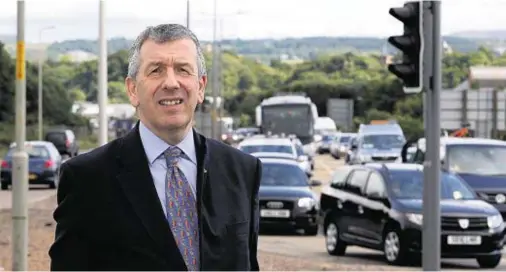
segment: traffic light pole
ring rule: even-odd
[[[440,102],[441,80],[441,43],[442,43],[440,30],[441,26],[441,3],[438,1],[424,1],[424,8],[423,12],[424,24],[424,37],[425,41],[424,56],[424,70],[423,83],[425,91],[425,97],[424,106],[426,122],[425,123],[426,152],[424,164],[424,187],[423,210],[422,263],[424,271],[440,271],[441,239],[440,184],[440,173],[441,169],[440,152]]]
[[[25,0],[18,0],[17,5],[17,39],[16,62],[16,77],[15,110],[16,114],[15,119],[15,126],[16,148],[13,155],[12,175],[13,179],[12,186],[12,271],[26,271],[28,267],[27,261],[28,253],[28,207],[27,203],[28,189],[28,156],[25,145],[26,137],[26,70],[25,35]]]

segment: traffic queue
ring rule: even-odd
[[[357,246],[382,251],[388,264],[408,264],[420,259],[422,246],[423,206],[423,159],[425,151],[425,139],[419,139],[415,144],[407,143],[397,129],[379,131],[364,127],[357,133],[335,133],[328,146],[316,145],[315,153],[329,153],[336,159],[343,158],[347,161],[346,165],[336,168],[329,181],[313,181],[310,155],[303,151],[294,135],[253,135],[242,140],[236,147],[242,151],[258,157],[265,166],[260,188],[260,228],[282,228],[290,231],[300,229],[307,235],[317,235],[320,227],[325,237],[325,250],[331,255],[345,255],[347,246]],[[506,232],[504,220],[506,213],[506,171],[502,167],[506,161],[506,142],[495,140],[447,136],[441,138],[442,157],[441,186],[441,258],[474,258],[481,268],[496,268],[501,261]],[[370,155],[352,154],[357,150],[367,150]],[[319,194],[310,189],[315,186],[323,186]],[[370,149],[383,149],[383,153],[376,153]],[[387,153],[384,145],[390,145]]]

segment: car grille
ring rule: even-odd
[[[456,231],[469,230],[473,231],[488,230],[488,227],[487,218],[485,217],[467,218],[457,217],[442,217],[441,225],[441,229],[447,231]],[[466,228],[462,228],[458,222],[462,219],[468,219],[469,221],[469,226]]]
[[[294,202],[293,201],[281,200],[277,200],[271,199],[273,200],[261,200],[259,201],[260,207],[260,209],[285,209],[292,210],[294,206]],[[282,203],[282,207],[280,207],[279,203]],[[272,203],[268,205],[269,202],[271,202]]]
[[[398,158],[395,156],[374,156],[373,155],[372,160],[377,161],[394,161]]]
[[[499,193],[478,193],[479,196],[485,201],[492,204],[497,204],[496,197]]]

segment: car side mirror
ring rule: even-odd
[[[313,173],[309,172],[306,172],[307,177],[310,178],[313,176]]]
[[[322,182],[318,180],[311,180],[310,183],[311,186],[321,186],[322,184]]]
[[[357,149],[358,145],[357,147],[357,144],[352,144],[350,148],[350,150],[354,150]]]

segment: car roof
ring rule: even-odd
[[[294,155],[292,154],[277,152],[257,152],[249,154],[258,158],[278,158],[291,159],[295,160]]]
[[[284,164],[288,165],[297,166],[298,168],[298,164],[295,160],[282,158],[261,158],[261,157],[259,158],[262,163],[271,164]]]
[[[473,138],[451,137],[441,137],[440,140],[441,145],[451,145],[456,144],[463,145],[467,144],[472,145],[491,145],[489,144],[498,145],[502,145],[506,146],[506,142],[501,140],[484,138]],[[418,140],[418,144],[425,144],[426,141],[425,138],[421,138]]]
[[[43,146],[48,147],[48,146],[53,145],[53,143],[46,141],[27,141],[26,140],[25,145],[39,146]],[[12,148],[16,146],[17,145],[16,142],[12,142],[14,143],[11,143],[10,148]]]
[[[238,145],[242,146],[251,145],[289,145],[289,146],[293,145],[293,141],[288,138],[249,138],[244,140]]]
[[[376,170],[380,170],[385,168],[389,170],[402,170],[423,171],[423,165],[419,164],[409,163],[397,163],[393,162],[391,163],[369,163],[365,164],[365,167],[371,168]]]

